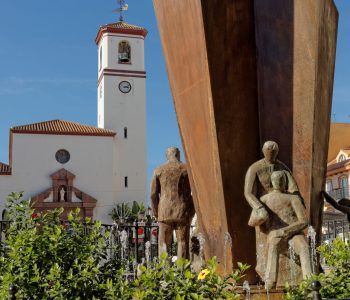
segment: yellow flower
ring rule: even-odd
[[[205,279],[205,277],[211,272],[207,269],[205,269],[201,271],[198,275],[198,279],[201,280]]]

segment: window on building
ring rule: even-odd
[[[343,154],[341,154],[338,159],[338,162],[345,161],[346,160],[346,156]]]
[[[126,175],[124,178],[124,185],[126,189],[128,186],[128,178]]]
[[[121,63],[130,63],[131,61],[131,49],[128,41],[122,41],[119,43],[118,50],[118,62]]]
[[[349,191],[348,180],[348,176],[341,176],[339,179],[340,195],[341,198],[349,198]]]
[[[326,192],[329,193],[331,192],[333,188],[332,183],[332,182],[333,181],[329,180],[327,181],[326,182]]]
[[[124,139],[127,139],[128,135],[127,127],[124,127]]]

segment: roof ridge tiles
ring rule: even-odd
[[[11,128],[11,132],[16,133],[41,134],[71,135],[106,136],[114,136],[117,134],[112,130],[95,127],[90,125],[86,125],[71,121],[61,120],[55,119],[57,120],[52,120],[23,125],[16,126]]]
[[[147,29],[143,27],[135,25],[130,24],[123,21],[119,21],[117,22],[111,23],[100,26],[99,30],[95,39],[96,44],[99,44],[99,42],[101,38],[104,33],[112,33],[127,34],[141,36],[145,38],[148,33]]]

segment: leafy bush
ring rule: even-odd
[[[320,291],[323,298],[336,298],[341,299],[350,297],[350,244],[337,237],[330,245],[324,244],[319,247],[318,250],[325,261],[325,263],[329,268],[327,272],[312,276],[306,280],[302,281],[299,287],[294,288],[287,286],[286,293],[286,299],[306,299],[307,297],[311,297],[311,290],[310,285],[312,281],[316,280],[320,281],[322,287]]]
[[[119,224],[121,223],[121,224],[125,222],[133,222],[139,220],[146,217],[148,218],[151,216],[145,216],[146,210],[146,209],[143,203],[139,203],[135,201],[133,201],[133,203],[131,207],[128,203],[124,203],[118,204],[113,208],[111,213],[110,215],[115,222]]]
[[[29,201],[22,200],[22,193],[12,193],[8,199],[7,211],[11,224],[7,232],[5,254],[0,256],[0,299],[9,299],[9,288],[13,283],[17,288],[16,299],[82,299],[135,300],[140,299],[153,300],[222,299],[237,299],[236,284],[243,276],[249,266],[242,264],[238,264],[238,269],[226,277],[219,276],[216,271],[218,265],[215,258],[209,260],[204,270],[198,274],[191,270],[190,260],[178,260],[174,265],[167,256],[161,257],[159,263],[155,262],[147,267],[140,265],[139,270],[141,274],[132,282],[128,282],[119,261],[107,259],[107,243],[109,232],[102,233],[100,222],[92,222],[87,218],[84,224],[79,216],[79,211],[68,214],[68,223],[62,223],[60,219],[63,209],[58,209],[42,214],[36,213],[31,209]]]
[[[34,212],[30,207],[29,201],[21,200],[22,193],[12,193],[8,199],[7,209],[9,218],[12,222],[9,228],[5,242],[7,250],[5,256],[0,257],[0,299],[7,299],[9,286],[13,284],[19,289],[16,295],[17,299],[98,299],[112,297],[123,299],[121,294],[128,283],[123,278],[122,270],[112,270],[110,265],[101,263],[106,257],[106,241],[108,233],[101,233],[101,224],[97,222],[92,223],[88,218],[83,225],[79,216],[79,211],[68,215],[68,223],[62,224],[60,220],[62,209],[50,211],[42,215]]]
[[[211,299],[239,299],[239,295],[236,292],[236,283],[242,279],[246,270],[249,269],[247,265],[239,263],[238,269],[227,276],[223,277],[216,272],[218,265],[215,258],[208,261],[205,269],[198,274],[191,270],[191,262],[184,259],[179,259],[173,265],[165,255],[163,255],[158,263],[149,268],[141,267],[142,274],[132,283],[133,299],[147,300],[160,299],[168,300]]]

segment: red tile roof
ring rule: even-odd
[[[78,123],[61,120],[52,120],[49,121],[31,124],[13,127],[11,130],[12,133],[37,134],[67,135],[95,136],[115,136],[116,134],[114,131],[106,129],[94,127],[93,126],[83,125]]]
[[[138,26],[126,23],[122,21],[118,21],[120,22],[112,23],[100,26],[103,28],[104,27],[109,27],[123,29],[130,29],[142,31],[148,31],[145,28]]]
[[[104,33],[108,32],[113,33],[117,33],[135,35],[140,35],[144,37],[146,37],[146,36],[148,32],[145,28],[138,26],[126,23],[122,21],[119,21],[119,22],[103,25],[100,28],[97,35],[95,40],[97,45],[98,44],[103,34]]]
[[[8,165],[0,162],[0,175],[10,175],[11,173],[11,167]]]
[[[345,160],[331,164],[330,163],[327,167],[327,172],[342,168],[343,167],[350,162],[350,159],[346,159],[348,160]]]

